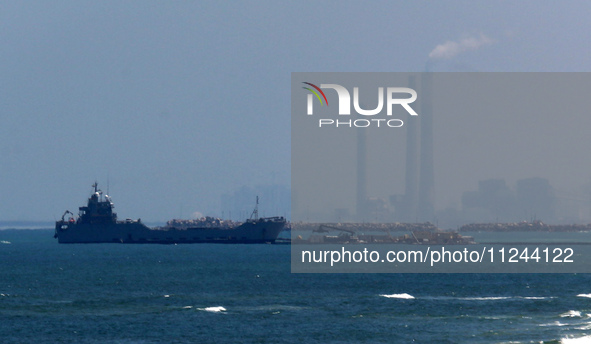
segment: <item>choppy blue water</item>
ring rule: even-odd
[[[48,230],[23,231],[3,230],[0,234],[0,343],[370,343],[591,343],[591,275],[556,275],[357,274],[290,274],[290,246],[272,245],[225,245],[205,244],[183,245],[58,245]]]

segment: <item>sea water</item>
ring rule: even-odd
[[[286,245],[224,245],[220,244],[154,245],[89,244],[59,245],[50,230],[0,230],[0,343],[582,343],[591,342],[591,276],[584,274],[290,274],[290,247]]]

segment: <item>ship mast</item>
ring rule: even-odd
[[[256,204],[254,209],[251,215],[250,219],[253,219],[254,216],[254,220],[258,220],[258,212],[259,198],[260,197],[256,196]]]

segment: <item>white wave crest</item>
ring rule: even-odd
[[[561,314],[560,313],[560,317],[567,317],[571,318],[576,317],[580,317],[582,316],[580,311],[570,310],[568,312]]]
[[[563,344],[580,344],[591,343],[591,336],[582,336],[584,337],[574,338],[565,338],[561,339],[560,343]]]
[[[507,300],[513,301],[534,300],[546,300],[553,299],[557,298],[553,296],[543,297],[539,297],[517,296],[502,296],[504,297],[496,296],[491,296],[487,297],[483,296],[479,297],[476,296],[472,297],[462,297],[440,296],[424,296],[420,299],[439,301],[439,300],[444,301],[452,301],[456,300],[467,301],[484,301]]]
[[[590,298],[591,298],[591,294],[578,294],[577,297]]]
[[[411,295],[406,293],[401,293],[403,294],[381,294],[380,296],[388,298],[407,299],[415,299],[415,297]]]
[[[565,323],[561,323],[558,321],[556,321],[552,323],[542,324],[541,324],[537,326],[544,327],[554,327],[552,326],[560,327],[567,326],[569,325]]]
[[[586,324],[581,326],[575,327],[576,330],[580,330],[585,331],[591,330],[591,324]],[[589,314],[586,315],[589,317]]]
[[[513,296],[507,296],[503,297],[470,297],[458,298],[462,300],[475,301],[479,301],[510,300],[540,300],[553,299],[557,297],[533,297]]]
[[[212,306],[214,307],[199,308],[197,309],[209,312],[219,313],[220,312],[225,312],[226,310],[224,307],[220,306]]]
[[[462,300],[479,301],[483,301],[500,300],[504,300],[511,299],[511,297],[467,297],[465,298],[461,298]]]
[[[10,243],[12,242],[3,240],[1,241],[0,242],[2,244],[12,244]]]

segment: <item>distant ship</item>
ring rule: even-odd
[[[123,243],[146,244],[152,243],[163,244],[202,243],[274,243],[287,222],[284,217],[274,217],[258,218],[258,196],[256,206],[250,219],[243,222],[226,221],[209,217],[196,220],[173,220],[168,222],[166,226],[149,228],[139,220],[130,220],[118,221],[111,198],[98,189],[98,185],[95,182],[92,186],[94,191],[88,200],[87,206],[79,207],[79,214],[76,219],[73,213],[67,210],[62,216],[61,220],[56,221],[54,238],[57,238],[59,243]]]

